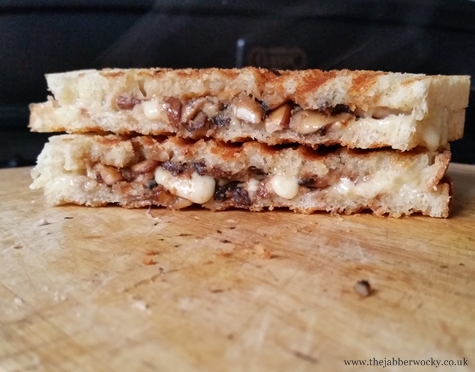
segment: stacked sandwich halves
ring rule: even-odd
[[[47,200],[52,204],[73,203],[96,206],[114,203],[126,207],[161,206],[180,209],[196,203],[213,210],[241,208],[257,211],[282,207],[301,212],[327,211],[347,214],[369,209],[379,215],[399,216],[416,212],[435,217],[448,217],[451,191],[450,181],[444,176],[451,157],[447,142],[462,138],[470,85],[469,76],[433,76],[365,71],[285,71],[246,68],[240,69],[171,70],[167,69],[80,71],[47,75],[48,86],[53,95],[47,102],[31,105],[30,128],[39,132],[67,132],[71,134],[53,136],[40,155],[32,174],[34,181],[31,188],[44,188]]]

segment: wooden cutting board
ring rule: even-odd
[[[469,366],[439,367],[443,371],[475,371],[475,167],[453,164],[449,170],[457,188],[452,217],[446,220],[423,217],[392,219],[363,214],[355,216],[301,215],[283,211],[259,213],[236,211],[214,213],[199,209],[181,212],[153,209],[150,215],[144,210],[127,210],[119,208],[45,207],[41,192],[29,191],[29,169],[0,170],[0,371],[234,371],[379,370],[345,365],[345,360],[423,359],[466,360]],[[367,279],[374,290],[369,297],[360,297],[353,289],[356,281]],[[413,366],[403,370],[422,370]],[[387,371],[399,369],[388,365]]]

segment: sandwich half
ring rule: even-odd
[[[270,70],[249,67],[241,69],[185,69],[181,70],[161,69],[123,69],[89,70],[50,74],[45,77],[52,95],[47,102],[31,105],[30,129],[39,132],[102,133],[155,135],[174,135],[195,140],[211,138],[226,142],[242,142],[253,140],[271,145],[297,143],[316,148],[320,145],[339,145],[350,148],[371,149],[388,147],[405,151],[421,146],[434,151],[462,137],[471,79],[467,76],[435,76],[367,71],[323,71],[319,70],[287,71]]]
[[[303,214],[321,211],[349,214],[369,210],[378,215],[400,216],[418,212],[432,217],[448,217],[451,185],[444,175],[450,160],[449,150],[434,152],[420,148],[407,152],[384,149],[378,150],[356,150],[338,147],[313,150],[307,146],[295,145],[270,146],[253,141],[240,144],[228,144],[213,140],[190,141],[177,137],[127,136],[82,134],[52,136],[39,156],[37,166],[32,170],[33,189],[44,188],[47,200],[51,204],[72,203],[91,206],[100,206],[112,203],[131,208],[155,205],[179,209],[195,204],[213,210],[240,208],[256,211],[284,207]]]

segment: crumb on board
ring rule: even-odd
[[[224,222],[229,223],[235,223],[236,221],[232,219],[228,219]]]
[[[44,218],[40,219],[38,222],[37,220],[36,226],[40,227],[41,226],[49,225],[51,223],[49,222]]]
[[[145,257],[142,261],[143,264],[148,266],[153,265],[155,265],[156,264],[154,260],[150,257]]]
[[[149,207],[145,213],[147,218],[152,220],[161,221],[159,217],[154,217],[151,213],[151,207]]]
[[[261,243],[258,243],[254,245],[254,247],[255,253],[260,257],[262,258],[269,259],[273,257],[272,252],[269,248],[265,246]]]
[[[372,289],[369,282],[366,280],[360,280],[354,285],[354,289],[356,293],[360,295],[362,297],[367,297],[371,294],[372,290]]]
[[[228,258],[232,256],[233,254],[233,252],[231,251],[218,251],[216,255],[219,257]]]
[[[222,231],[218,229],[219,230],[216,230],[217,233],[222,234]]]
[[[227,239],[223,239],[222,241],[221,239],[221,243],[226,243],[224,244],[233,243],[231,241]]]
[[[12,248],[15,249],[19,249],[23,248],[21,244],[19,243],[15,243],[17,244],[14,244]]]
[[[23,304],[23,300],[21,298],[17,297],[15,297],[13,301],[14,301],[15,305],[18,305],[19,306]]]
[[[70,219],[72,219],[74,218],[70,216],[67,216],[63,218],[68,220]]]
[[[57,290],[54,294],[54,298],[53,296],[54,301],[58,302],[59,301],[63,301],[67,300],[67,296],[64,295],[60,295],[58,291]]]
[[[213,293],[220,293],[224,292],[224,289],[220,289],[219,288],[215,289],[210,289],[210,292]]]
[[[150,249],[146,251],[145,254],[145,255],[150,256],[157,255],[158,253],[157,251]]]
[[[142,311],[143,311],[147,310],[149,306],[148,305],[145,301],[141,300],[136,300],[132,302],[132,308]]]

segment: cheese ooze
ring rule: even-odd
[[[255,194],[258,190],[260,183],[257,179],[251,178],[248,182],[247,186],[247,190],[249,194]]]
[[[200,176],[197,172],[193,172],[190,178],[182,176],[175,176],[170,172],[160,167],[155,170],[155,181],[160,185],[161,185],[172,194],[183,198],[189,200],[194,203],[202,204],[207,202],[213,197],[215,189],[215,181],[213,177],[207,176]]]
[[[281,197],[289,200],[294,198],[298,194],[299,190],[298,178],[294,177],[287,177],[283,175],[275,175],[271,180],[270,184],[273,190],[277,195]]]
[[[162,109],[157,99],[150,99],[152,100],[142,102],[142,107],[145,117],[150,120],[154,120],[161,119],[163,114]]]

